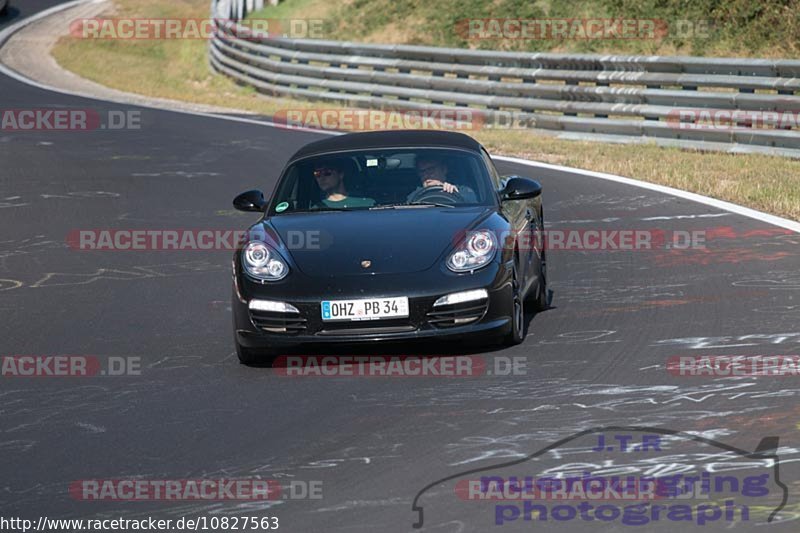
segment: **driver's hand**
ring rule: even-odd
[[[446,182],[444,182],[442,186],[443,186],[443,190],[448,193],[450,193],[459,192],[459,191],[458,187],[453,184]]]

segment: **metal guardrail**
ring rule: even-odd
[[[262,5],[264,0],[212,0],[212,17],[220,19],[218,32],[210,47],[210,64],[217,71],[267,94],[323,101],[339,105],[400,110],[479,110],[489,123],[511,112],[525,123],[565,138],[626,142],[654,142],[663,145],[734,152],[759,152],[800,158],[800,124],[792,121],[800,116],[800,60],[782,60],[500,52],[403,45],[380,45],[333,41],[240,37],[245,30],[234,23]],[[736,127],[714,127],[696,122],[703,116],[699,110],[730,115]],[[764,127],[752,127],[750,121],[755,113]]]

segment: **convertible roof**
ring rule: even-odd
[[[292,156],[291,161],[305,157],[333,152],[351,150],[413,147],[429,147],[456,148],[479,151],[481,146],[476,140],[464,134],[446,131],[426,130],[391,130],[383,131],[348,134],[325,139],[308,144],[299,150]]]

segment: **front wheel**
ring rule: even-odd
[[[539,273],[536,290],[535,289],[534,297],[531,302],[535,311],[538,312],[545,311],[549,306],[549,297],[547,285],[547,279],[546,264],[545,251],[542,251],[542,255],[539,264]]]
[[[536,289],[530,302],[535,312],[539,312],[547,310],[549,306],[549,294],[547,284],[546,240],[542,242],[542,249],[538,266],[538,277]],[[542,226],[544,228],[543,212],[540,210],[540,218]]]
[[[517,274],[516,261],[512,271],[512,296],[511,307],[512,329],[505,338],[504,343],[509,346],[513,346],[522,343],[525,337],[524,330],[524,300],[523,300]]]

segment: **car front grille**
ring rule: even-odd
[[[268,332],[293,333],[298,333],[307,330],[307,320],[301,317],[299,313],[285,313],[272,311],[254,310],[250,310],[250,314],[251,320],[255,327]]]
[[[432,311],[427,313],[428,323],[436,327],[450,327],[462,325],[476,321],[482,318],[487,311],[489,303],[488,298],[481,301],[472,301],[444,306],[435,306]]]
[[[389,326],[383,326],[378,325],[374,326],[358,328],[336,329],[324,329],[318,332],[318,335],[325,336],[368,335],[388,334],[397,333],[406,333],[415,331],[415,327],[411,325]]]

